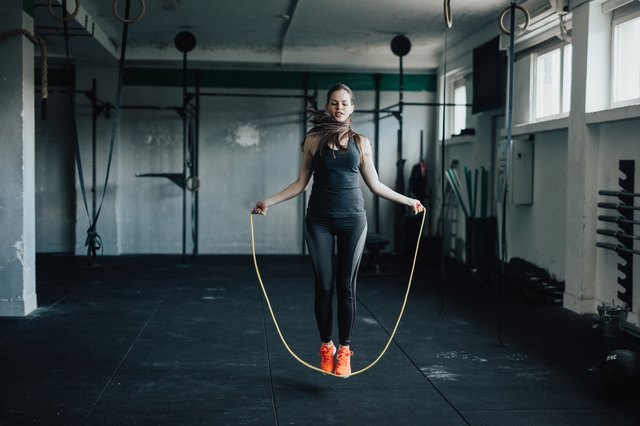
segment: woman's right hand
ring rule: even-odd
[[[262,200],[257,202],[255,207],[251,210],[251,213],[254,214],[266,215],[267,213],[268,207],[268,203],[264,200]]]

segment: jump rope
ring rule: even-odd
[[[280,328],[272,307],[264,284],[261,276],[257,260],[255,246],[255,238],[253,214],[250,214],[251,245],[252,249],[252,253],[255,269],[262,292],[265,299],[272,319],[280,339],[287,350],[294,359],[304,366],[312,370],[328,375],[336,377],[345,377],[339,376],[334,373],[325,371],[308,363],[299,357],[291,348],[286,341]],[[367,366],[361,369],[351,373],[351,376],[357,375],[366,371],[371,368],[380,360],[387,350],[393,340],[405,310],[406,305],[411,287],[420,244],[420,242],[426,215],[426,210],[422,210],[422,218],[415,249],[410,273],[406,290],[400,312],[390,336],[380,354]]]
[[[255,236],[253,214],[250,214],[250,227],[252,256],[257,277],[271,317],[281,341],[286,349],[293,358],[302,365],[310,369],[326,375],[337,377],[341,377],[332,372],[328,372],[306,362],[291,349],[283,335],[275,315],[267,292],[261,276],[257,260],[255,248]],[[404,313],[406,306],[412,283],[422,234],[426,215],[426,209],[422,211],[422,217],[408,281],[402,305],[399,314],[389,338],[378,356],[367,366],[359,370],[352,372],[349,376],[354,376],[363,373],[376,365],[386,352],[394,338]],[[451,28],[451,15],[450,0],[445,0],[444,4],[445,16],[445,21],[448,28]]]

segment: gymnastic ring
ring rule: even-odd
[[[452,16],[450,0],[444,0],[444,13],[445,23],[446,27],[450,29],[452,26]]]
[[[63,22],[67,22],[76,17],[79,11],[80,5],[80,0],[75,0],[75,9],[71,14],[66,17],[60,17],[56,15],[55,14],[52,8],[52,4],[53,0],[48,0],[48,10],[51,16],[57,20]]]
[[[502,11],[500,15],[498,24],[500,29],[502,33],[509,36],[511,35],[511,31],[505,27],[504,23],[504,19],[507,13],[511,11],[511,5]],[[530,23],[531,17],[529,11],[524,7],[520,5],[514,5],[513,8],[522,11],[525,17],[525,22],[521,29],[521,34],[525,32],[528,28]]]
[[[186,189],[192,192],[198,191],[198,190],[200,186],[200,181],[198,177],[194,176],[189,176],[185,181],[185,185]]]
[[[560,15],[559,13],[559,20],[560,34],[557,36],[562,40],[570,43],[572,40],[571,36],[568,31],[566,27],[564,19],[566,15]]]
[[[121,16],[118,12],[118,0],[113,0],[113,12],[116,18],[123,23],[130,24],[136,23],[142,19],[146,11],[146,7],[145,0],[140,0],[140,13],[136,18],[132,19],[127,19]]]

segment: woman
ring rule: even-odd
[[[360,187],[360,175],[373,194],[389,200],[412,207],[416,214],[425,209],[419,200],[409,198],[394,191],[379,181],[372,157],[372,149],[369,140],[351,129],[351,116],[355,109],[353,93],[345,84],[337,84],[328,91],[325,112],[310,111],[312,128],[306,135],[302,144],[303,157],[297,180],[280,192],[255,204],[252,214],[266,214],[269,207],[299,195],[305,191],[313,175],[314,181],[305,221],[305,235],[313,265],[315,276],[315,314],[321,340],[320,357],[320,369],[347,378],[351,373],[350,357],[354,354],[350,349],[351,335],[356,313],[356,277],[366,238],[367,226],[364,201]],[[331,338],[333,314],[332,309],[334,282],[338,300],[337,313],[340,346],[337,351],[337,363],[334,357],[336,350]],[[335,242],[337,242],[336,276],[334,281],[332,260]]]

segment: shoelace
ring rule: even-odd
[[[337,360],[339,364],[346,364],[354,353],[355,352],[353,352],[349,350],[339,350],[337,356]]]
[[[333,356],[333,348],[332,346],[322,345],[319,355],[324,358],[332,358]]]

